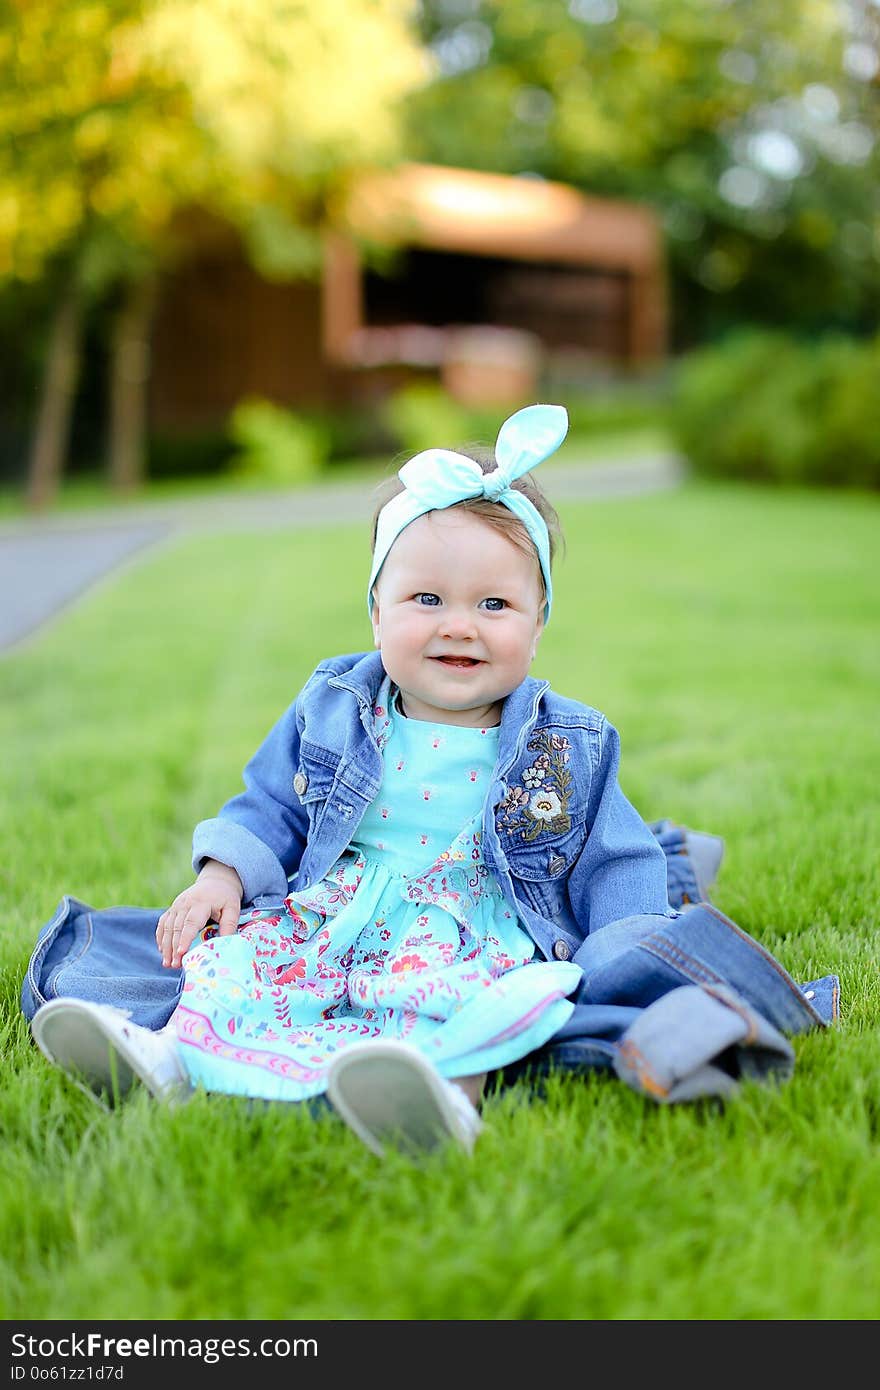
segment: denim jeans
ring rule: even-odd
[[[673,918],[640,915],[611,924],[589,937],[573,959],[584,971],[571,1018],[545,1047],[504,1072],[505,1082],[558,1070],[609,1069],[636,1090],[661,1103],[732,1094],[740,1078],[787,1080],[794,1069],[794,1052],[787,1037],[830,1025],[839,1015],[839,981],[833,974],[800,986],[762,946],[710,904],[701,901]]]

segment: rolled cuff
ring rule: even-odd
[[[729,1096],[737,1090],[739,1078],[788,1080],[794,1069],[794,1052],[789,1042],[769,1022],[734,991],[724,986],[688,986],[674,989],[647,1007],[621,1038],[613,1066],[618,1076],[633,1088],[659,1103],[689,1101],[706,1096]]]
[[[244,902],[250,903],[259,897],[270,896],[284,898],[288,892],[288,877],[280,861],[272,850],[252,832],[236,823],[218,817],[197,824],[193,837],[193,870],[198,873],[206,859],[214,859],[227,865],[237,872],[242,883]]]

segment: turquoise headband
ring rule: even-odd
[[[504,505],[522,521],[537,551],[545,588],[545,622],[549,619],[552,597],[549,536],[546,523],[530,500],[522,492],[512,487],[512,483],[554,452],[565,438],[569,420],[564,407],[538,404],[518,411],[501,424],[495,446],[496,469],[486,474],[475,460],[452,451],[438,448],[426,450],[413,457],[397,473],[405,489],[390,499],[379,514],[368,592],[368,609],[372,612],[372,590],[380,570],[395,540],[408,524],[429,511],[443,509],[470,498],[483,497]]]

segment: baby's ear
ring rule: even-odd
[[[545,625],[543,610],[539,615],[536,625],[531,654],[531,659],[534,660],[538,643],[543,633]]]

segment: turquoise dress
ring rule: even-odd
[[[407,719],[394,708],[394,689],[386,680],[374,708],[374,732],[384,760],[380,793],[366,811],[352,843],[321,882],[287,896],[282,908],[243,913],[237,935],[221,937],[208,927],[184,956],[184,991],[174,1016],[183,1060],[193,1082],[211,1091],[296,1101],[323,1093],[330,1059],[349,1044],[372,1038],[394,1038],[418,1047],[446,1078],[476,1074],[516,1061],[548,1040],[570,1016],[574,1006],[567,998],[582,978],[575,964],[536,960],[534,945],[484,864],[481,847],[482,810],[496,761],[498,729],[451,726]]]

